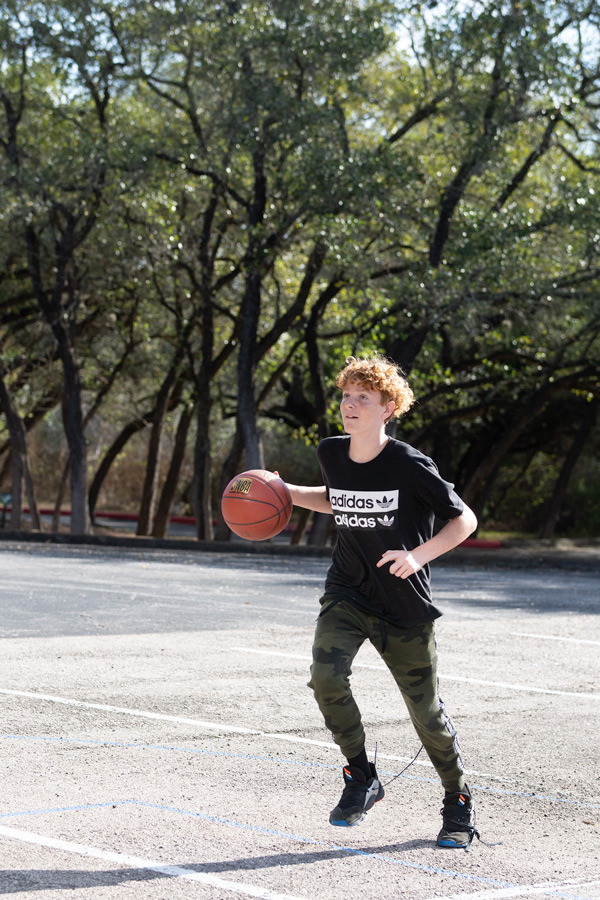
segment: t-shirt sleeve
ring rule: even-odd
[[[418,461],[415,482],[415,495],[417,500],[432,511],[439,519],[446,520],[457,517],[464,511],[464,503],[454,490],[454,484],[446,481],[442,478],[436,465],[430,458],[424,456]]]

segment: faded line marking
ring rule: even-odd
[[[432,898],[432,900],[503,900],[507,898],[545,894],[551,896],[566,898],[572,898],[572,900],[591,900],[591,898],[584,898],[580,894],[566,893],[564,891],[580,888],[588,888],[600,884],[600,880],[584,881],[569,880],[561,882],[549,882],[531,885],[515,886],[503,888],[496,888],[470,893],[462,893]]]
[[[71,590],[79,595],[96,593],[120,596],[133,600],[148,599],[164,601],[164,594],[140,590],[138,586],[115,589],[103,587],[99,588],[91,584],[74,588],[70,585],[59,585],[65,590]],[[229,593],[220,593],[212,598],[202,598],[202,607],[215,607],[222,608],[224,604],[230,603],[234,610],[240,609],[251,612],[255,610],[273,610],[279,612],[283,611],[281,605],[258,604],[253,601],[247,602],[240,600],[239,593],[233,591]],[[0,583],[0,592],[4,591],[14,593],[14,586],[42,590],[46,589],[46,585],[40,582],[28,582],[20,581]],[[301,604],[292,598],[292,606],[286,605],[284,613],[295,613],[304,615],[308,612],[313,612],[314,604]],[[185,587],[181,590],[182,600],[194,599],[196,595]]]
[[[339,753],[339,748],[331,741],[323,741],[306,738],[291,734],[267,732],[256,729],[250,729],[239,726],[234,726],[182,717],[88,702],[39,693],[0,688],[0,694],[19,696],[67,705],[152,719],[192,725],[198,728],[203,728],[235,734],[247,734],[286,742],[319,747]],[[411,762],[411,758],[377,751],[378,758],[396,762]],[[494,774],[468,769],[467,774],[479,777],[487,777],[502,781],[508,780]],[[431,762],[427,760],[415,760],[414,765],[427,767],[433,769]]]
[[[511,634],[518,636],[538,639],[551,640],[574,643],[587,644],[589,645],[600,646],[600,641],[551,635],[539,634],[533,633],[515,632]]]
[[[306,738],[291,734],[275,733],[212,722],[140,710],[131,709],[32,692],[0,688],[0,694],[24,697],[78,707],[135,716],[137,717],[192,725],[196,727],[236,734],[245,734],[293,743],[319,747],[339,752],[339,748],[331,741],[323,741]],[[410,758],[378,752],[379,758],[402,762],[410,761]],[[430,762],[417,760],[414,764],[434,768]],[[497,777],[488,773],[470,772],[480,776]]]
[[[37,815],[58,812],[88,810],[109,806],[124,806],[131,805],[189,817],[213,823],[292,841],[334,852],[372,859],[402,867],[490,886],[480,892],[459,894],[440,900],[472,900],[477,897],[490,899],[505,896],[518,896],[536,886],[520,886],[494,878],[409,861],[367,850],[363,850],[286,832],[190,810],[142,801],[126,800],[113,803],[90,804],[83,806],[43,809],[32,811],[23,811],[6,815],[10,816]],[[552,891],[552,895],[573,900],[594,900],[577,895],[558,893],[562,886],[591,886],[597,882],[581,882],[569,881],[558,884]],[[199,873],[191,873],[184,868],[186,876]]]
[[[64,852],[115,863],[121,865],[154,872],[162,875],[194,881],[213,886],[225,891],[237,893],[266,900],[303,900],[301,898],[287,894],[282,894],[267,888],[256,887],[248,884],[229,881],[210,874],[191,871],[182,867],[128,855],[58,839],[10,827],[0,826],[0,835],[13,839]]]
[[[246,753],[238,753],[162,744],[152,744],[81,738],[0,734],[0,740],[10,740],[28,742],[62,743],[99,748],[123,748],[139,750],[156,750],[216,757],[230,759],[237,759],[293,765],[299,767],[325,769],[339,771],[339,765],[293,759],[277,756],[269,756]],[[559,797],[537,793],[534,787],[529,792],[509,790],[472,783],[472,787],[484,793],[549,802],[589,809],[600,809],[600,803],[589,801]],[[439,779],[404,774],[400,777],[407,780],[431,784],[439,787]],[[489,774],[485,776],[501,782],[513,783],[515,779]],[[380,775],[393,778],[397,772],[380,770]],[[384,757],[396,761],[411,761],[405,757],[389,757]],[[0,818],[6,818],[13,814],[0,813]],[[479,775],[471,770],[464,770],[469,774]],[[134,801],[119,801],[120,804],[126,804]]]
[[[245,728],[241,726],[230,726],[225,724],[210,722],[148,711],[125,708],[104,704],[93,703],[74,699],[39,693],[0,688],[0,694],[27,697],[34,699],[40,699],[56,703],[130,715],[139,717],[194,725],[194,726],[220,730],[233,733],[263,735],[262,731]]]
[[[443,680],[497,687],[518,691],[540,693],[548,695],[558,695],[600,701],[600,694],[554,690],[532,686],[479,679],[463,676],[439,673],[439,678]],[[233,650],[250,653],[310,661],[311,657],[245,647],[232,647]],[[353,662],[353,668],[357,667],[378,670],[387,671],[387,667],[383,665],[375,665]]]
[[[293,834],[225,818],[184,809],[134,800],[135,801],[123,801],[120,805],[130,803],[141,808],[155,810],[185,816],[219,825],[243,830],[305,845],[309,847],[322,848],[326,854],[333,853],[376,860],[405,868],[466,881],[497,888],[514,887],[511,883],[479,875],[409,861],[379,853],[350,847],[299,835]],[[61,812],[61,809],[37,810],[34,814]],[[89,809],[97,808],[97,804],[92,804]],[[189,870],[183,869],[185,873],[189,875]],[[16,815],[24,815],[29,813],[23,812]],[[2,826],[0,826],[0,834],[2,834]],[[298,898],[290,898],[290,900],[298,900]]]

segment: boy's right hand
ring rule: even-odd
[[[400,578],[405,579],[416,573],[422,568],[423,564],[418,561],[412,551],[400,550],[386,550],[378,562],[376,567],[381,567],[386,564],[390,564],[390,573]]]

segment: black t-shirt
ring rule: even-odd
[[[401,626],[408,627],[431,621],[442,614],[432,603],[428,565],[405,580],[389,573],[389,563],[377,569],[376,564],[387,549],[413,550],[433,536],[435,516],[445,521],[463,513],[464,505],[451,484],[442,479],[433,461],[409,445],[391,438],[377,457],[365,463],[355,463],[349,458],[350,437],[325,438],[317,447],[317,456],[337,527],[337,536],[330,568],[326,577],[325,593],[333,597],[343,597],[363,609]]]

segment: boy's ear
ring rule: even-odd
[[[386,405],[386,414],[385,423],[389,422],[396,408],[396,404],[393,400],[389,400]]]

